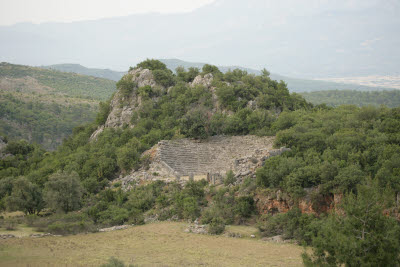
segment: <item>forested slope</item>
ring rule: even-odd
[[[0,68],[0,134],[5,135],[12,139],[23,139],[41,144],[48,149],[53,149],[61,143],[63,139],[72,133],[72,129],[78,125],[92,121],[95,117],[99,101],[107,99],[115,89],[115,85],[113,81],[93,77],[31,67],[1,63]]]

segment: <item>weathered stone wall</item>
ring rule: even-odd
[[[274,137],[262,137],[247,135],[249,136],[213,136],[206,140],[181,139],[177,140],[161,141],[155,146],[143,154],[150,157],[150,164],[147,169],[143,168],[119,179],[125,185],[133,181],[148,181],[157,180],[174,181],[179,180],[184,181],[192,179],[195,180],[206,179],[212,183],[221,183],[226,173],[231,169],[234,173],[239,184],[244,177],[255,176],[255,170],[263,165],[263,162],[269,157],[278,155],[287,150],[286,148],[276,149],[272,149],[273,145]]]

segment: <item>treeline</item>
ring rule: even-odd
[[[148,60],[138,65],[152,70],[158,84],[169,86],[168,90],[146,87],[139,88],[127,78],[117,83],[122,97],[139,96],[143,99],[131,119],[135,127],[107,128],[93,141],[89,141],[91,134],[104,122],[110,111],[109,103],[102,103],[95,123],[75,128],[72,135],[53,154],[23,142],[9,142],[0,163],[0,196],[3,209],[24,211],[28,214],[36,214],[45,209],[53,214],[45,216],[29,216],[31,225],[56,233],[71,233],[94,230],[97,226],[130,223],[139,224],[152,219],[164,220],[199,219],[209,225],[210,233],[222,233],[226,224],[249,223],[256,220],[262,236],[279,235],[313,247],[313,254],[303,256],[306,265],[353,265],[395,266],[399,264],[400,240],[400,226],[395,217],[399,210],[396,199],[400,191],[399,175],[400,157],[400,108],[342,106],[337,108],[310,105],[299,95],[289,93],[285,84],[270,80],[267,70],[260,76],[249,75],[239,70],[222,74],[216,67],[207,65],[202,69],[178,69],[176,76],[159,61]],[[206,138],[216,134],[243,135],[247,134],[276,135],[276,146],[290,147],[291,151],[266,160],[264,166],[257,171],[256,179],[248,178],[241,184],[236,184],[233,173],[228,173],[223,186],[217,188],[202,182],[192,182],[183,187],[177,183],[166,184],[159,182],[143,186],[132,184],[133,190],[125,192],[118,183],[109,183],[117,176],[146,165],[150,161],[141,154],[160,140],[184,137]],[[257,215],[254,200],[255,196],[265,190],[275,192],[279,190],[289,197],[295,207],[286,214]],[[315,215],[302,214],[296,206],[311,188],[315,189],[310,197],[314,204],[335,194],[342,197],[335,210],[327,214]],[[190,87],[187,83],[198,74],[213,74],[215,90],[218,99],[216,103],[209,90],[201,86]]]
[[[347,105],[366,106],[370,105],[377,106],[384,105],[391,108],[398,107],[400,106],[400,90],[386,91],[366,91],[344,90],[330,90],[328,91],[304,92],[300,93],[306,100],[312,103],[317,105],[321,104],[325,104],[329,106],[334,106]]]

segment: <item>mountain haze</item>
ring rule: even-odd
[[[390,89],[379,86],[376,87],[342,83],[317,80],[303,79],[294,78],[272,73],[271,73],[270,77],[275,80],[283,80],[288,85],[288,89],[293,92],[306,92],[328,90],[351,90],[366,91],[385,90]],[[65,72],[70,72],[102,78],[118,81],[127,72],[122,72],[106,69],[87,68],[79,64],[54,64],[56,65],[44,66],[41,68],[52,69]],[[174,71],[177,67],[181,66],[187,69],[191,67],[200,69],[207,63],[191,62],[185,61],[178,59],[160,59],[170,70]],[[238,69],[246,71],[251,74],[261,75],[261,71],[259,70],[237,66],[217,66],[224,73],[230,70]]]
[[[398,1],[357,0],[353,1],[309,1],[307,5],[300,1],[286,0],[277,2],[256,0],[244,1],[226,1],[218,0],[189,13],[175,14],[140,14],[124,17],[69,23],[46,23],[40,24],[22,23],[11,26],[0,27],[0,60],[31,65],[47,65],[62,62],[79,62],[84,65],[123,70],[145,58],[180,58],[190,61],[210,62],[215,65],[238,65],[259,69],[266,68],[272,72],[295,77],[310,78],[377,74],[375,75],[399,74],[400,53],[398,49],[400,38],[398,31],[400,27],[400,5]]]

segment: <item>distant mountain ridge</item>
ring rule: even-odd
[[[392,90],[388,88],[363,86],[355,84],[349,84],[315,80],[311,80],[288,77],[277,74],[271,73],[270,77],[274,80],[282,80],[286,82],[290,91],[295,92],[320,91],[327,90],[349,90],[366,91],[389,90]],[[115,71],[108,69],[87,68],[79,64],[55,64],[57,65],[41,66],[42,68],[58,70],[59,71],[70,72],[93,76],[118,81],[126,72]],[[191,62],[185,61],[178,59],[158,59],[162,62],[167,65],[168,68],[174,71],[177,67],[181,66],[187,69],[193,67],[201,69],[207,63]],[[249,73],[259,75],[262,71],[238,66],[217,66],[222,72],[226,72],[230,70],[237,69],[245,70]]]
[[[381,87],[373,87],[354,84],[350,84],[331,82],[319,80],[312,80],[296,78],[289,77],[277,74],[271,73],[270,75],[271,79],[279,81],[282,80],[288,85],[288,89],[293,92],[309,92],[314,91],[337,90],[345,90],[368,91],[389,90],[393,90],[393,89]],[[189,62],[177,59],[160,59],[169,69],[174,70],[179,66],[182,66],[186,68],[195,67],[200,69],[207,63],[203,63]],[[244,70],[251,74],[261,75],[261,71],[249,68],[238,66],[217,66],[222,72],[226,72],[230,70],[237,69]]]
[[[107,69],[88,68],[83,66],[79,64],[56,64],[52,65],[44,66],[39,66],[42,68],[51,69],[60,71],[64,72],[68,72],[81,74],[91,76],[108,79],[110,80],[117,81],[126,73],[124,72],[120,72]]]
[[[279,73],[291,77],[299,77],[307,79],[375,75],[399,75],[400,65],[399,35],[400,21],[400,2],[396,0],[364,0],[310,1],[286,0],[276,1],[254,0],[243,1],[239,0],[218,0],[187,13],[171,14],[149,13],[95,20],[66,23],[44,23],[40,24],[22,23],[9,26],[0,26],[0,61],[23,62],[30,65],[47,65],[62,62],[78,62],[85,66],[100,66],[112,69],[128,69],[129,65],[138,63],[146,58],[183,58],[190,61],[212,62],[216,65],[239,65],[259,69],[265,67],[274,73]]]

